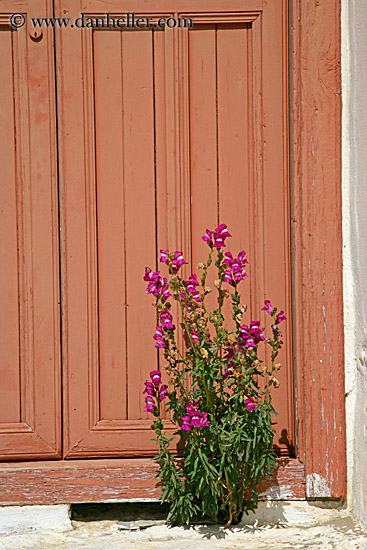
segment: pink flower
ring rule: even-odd
[[[168,249],[159,251],[161,252],[160,261],[170,266],[174,274],[176,274],[181,266],[188,263],[184,259],[183,255],[181,251],[177,251],[173,254],[169,253]]]
[[[229,363],[225,366],[225,369],[222,375],[223,379],[224,380],[233,374],[233,370],[232,367],[236,364],[233,362]]]
[[[146,387],[143,393],[147,393],[149,396],[153,396],[155,392],[155,388],[152,382],[146,381],[144,383]]]
[[[167,258],[169,254],[169,251],[167,250],[160,250],[161,255],[160,258],[160,262],[165,263],[167,263]]]
[[[229,346],[225,347],[226,355],[224,358],[225,359],[232,359],[234,356],[235,352],[233,348]]]
[[[225,244],[225,240],[227,237],[231,237],[230,233],[228,232],[227,227],[225,224],[221,224],[218,228],[216,228],[213,234],[214,240],[214,247],[215,247],[219,248],[227,246]]]
[[[202,240],[203,240],[212,248],[213,246],[218,248],[225,247],[225,239],[232,236],[229,233],[225,224],[221,224],[213,231],[206,229],[206,232],[204,236],[202,236]]]
[[[167,309],[163,311],[160,314],[159,318],[162,324],[163,328],[170,329],[175,329],[175,327],[172,323],[172,316],[169,310]]]
[[[190,416],[181,416],[181,419],[182,423],[180,427],[180,429],[186,431],[190,431],[192,428],[191,424],[191,420]]]
[[[159,276],[160,271],[154,272],[149,268],[145,268],[144,280],[148,282],[148,286],[146,290],[146,294],[153,294],[157,299],[161,293],[163,303],[171,295],[168,290],[167,279]]]
[[[150,374],[152,381],[153,384],[157,389],[161,383],[161,374],[158,370],[154,370],[150,372]]]
[[[224,271],[224,281],[234,286],[239,282],[244,279],[247,275],[245,268],[246,264],[248,264],[245,251],[241,251],[237,258],[233,258],[231,252],[226,252],[223,264],[227,264],[230,269]]]
[[[195,429],[201,430],[202,428],[210,425],[210,421],[206,419],[208,418],[208,413],[201,413],[198,408],[198,404],[194,402],[191,402],[186,405],[187,415],[181,417],[182,424],[179,428],[185,431],[189,431]]]
[[[184,260],[184,258],[182,252],[178,251],[176,251],[172,260],[172,269],[174,273],[177,273],[180,267],[183,265],[189,263]]]
[[[287,318],[284,314],[284,312],[282,309],[276,316],[275,320],[277,324],[278,324],[283,321],[287,320]]]
[[[146,404],[145,411],[146,412],[152,412],[154,415],[156,408],[155,402],[154,398],[148,395],[145,399]]]
[[[202,236],[202,240],[206,242],[210,247],[212,244],[212,238],[213,232],[207,229],[206,228],[206,232],[204,236]]]
[[[147,267],[145,268],[144,281],[153,282],[157,282],[159,278],[159,271],[157,272],[151,272],[153,271],[149,268]]]
[[[196,290],[196,288],[199,284],[196,274],[193,274],[186,282],[185,280],[186,284],[187,291],[191,294],[193,299],[197,302],[201,302],[200,296],[199,295],[199,291]]]
[[[156,341],[155,347],[158,348],[165,348],[167,344],[166,336],[164,335],[162,326],[157,326],[156,329],[156,331],[153,337]]]
[[[168,386],[164,384],[161,384],[163,385],[159,388],[158,397],[158,401],[160,402],[166,398],[169,395],[167,389],[168,391]]]
[[[187,412],[191,415],[195,414],[198,410],[198,404],[194,402],[189,402],[186,406]]]
[[[209,426],[210,422],[211,421],[207,420],[208,413],[202,413],[198,412],[192,415],[191,418],[191,426],[194,428],[198,428],[199,430],[203,427],[205,426]]]
[[[261,309],[268,312],[270,314],[272,314],[273,310],[273,308],[271,304],[270,300],[265,300],[264,302],[265,306],[262,308]]]
[[[255,411],[257,410],[257,406],[255,405],[254,400],[253,398],[249,398],[245,400],[246,411],[247,410],[249,412],[253,410]]]
[[[195,343],[199,341],[199,336],[197,332],[193,329],[192,331],[191,329],[191,338],[193,343]]]
[[[246,325],[240,325],[240,334],[242,346],[243,344],[245,348],[255,347],[260,341],[264,341],[266,339],[262,333],[264,331],[264,327],[260,329],[260,320],[255,322],[251,322],[249,327]]]

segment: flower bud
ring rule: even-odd
[[[220,280],[215,280],[214,282],[214,286],[218,289],[220,288],[221,282]]]
[[[197,265],[197,269],[202,269],[204,268],[204,264],[201,262],[200,261]]]

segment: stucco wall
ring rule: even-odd
[[[346,384],[348,495],[348,502],[356,518],[367,527],[367,4],[366,0],[342,0],[342,41],[343,131],[342,146],[343,224],[344,306]]]

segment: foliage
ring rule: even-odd
[[[274,374],[281,366],[274,361],[282,344],[279,324],[287,318],[266,300],[263,308],[272,318],[272,336],[266,339],[258,320],[242,325],[242,319],[247,308],[241,302],[238,286],[246,276],[246,254],[242,250],[235,259],[230,252],[224,253],[225,241],[231,235],[223,224],[213,231],[208,230],[202,238],[210,248],[206,263],[199,264],[202,274],[200,284],[195,274],[186,280],[179,275],[180,268],[187,263],[179,251],[172,253],[162,249],[160,260],[168,266],[169,278],[146,267],[144,279],[148,284],[146,292],[155,296],[155,304],[159,321],[154,338],[166,361],[165,371],[169,374],[169,386],[162,384],[161,373],[155,370],[150,373],[151,381],[145,381],[146,409],[156,417],[154,424],[159,452],[155,458],[160,466],[158,475],[162,490],[161,501],[171,503],[169,521],[175,524],[188,524],[196,518],[208,517],[217,522],[234,523],[240,519],[242,512],[256,509],[258,502],[257,484],[275,465],[272,415],[276,414],[272,404],[270,388],[280,385]],[[163,429],[161,414],[164,399],[172,421],[181,437],[181,452],[179,457],[173,455],[169,445],[174,438],[168,439]],[[207,310],[206,297],[212,291],[207,285],[208,269],[214,263],[218,273],[216,282],[217,304],[213,311]],[[179,307],[182,331],[185,343],[180,344],[173,318],[175,300]],[[231,303],[232,328],[227,327],[223,312],[226,299]],[[260,348],[271,346],[271,357],[269,367],[259,355]]]

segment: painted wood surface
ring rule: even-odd
[[[157,465],[149,459],[107,459],[103,460],[80,460],[41,462],[32,464],[26,463],[16,463],[0,467],[0,504],[44,504],[92,502],[115,502],[127,500],[158,499],[160,492],[155,476],[157,472]],[[304,466],[297,460],[282,459],[279,463],[277,471],[259,485],[260,500],[272,499],[303,500],[305,495]]]
[[[27,15],[34,12],[43,16],[52,14],[52,2],[41,0],[13,2],[4,0],[0,6],[0,128],[0,153],[2,177],[0,188],[0,230],[1,236],[0,259],[0,380],[0,459],[55,458],[61,454],[61,411],[59,298],[58,227],[55,101],[54,76],[54,45],[52,31],[45,31],[41,41],[34,40],[29,34],[29,26],[13,31],[9,25],[9,16],[16,10]]]
[[[298,446],[301,460],[306,463],[307,497],[346,497],[346,483],[343,314],[342,291],[341,129],[340,25],[340,1],[328,0],[324,2],[294,2],[291,20],[291,46],[293,70],[291,76],[291,136],[292,198],[292,235],[295,347],[298,423]]]
[[[156,451],[149,444],[151,420],[142,414],[141,395],[124,391],[130,384],[137,389],[157,359],[150,339],[155,320],[153,309],[147,309],[138,257],[156,267],[159,243],[182,248],[194,267],[201,255],[186,235],[201,235],[201,228],[213,226],[229,211],[243,238],[235,246],[247,248],[251,269],[258,275],[249,287],[248,307],[253,311],[264,290],[287,308],[290,282],[287,249],[289,210],[287,202],[287,55],[278,50],[287,42],[287,2],[267,3],[257,0],[206,0],[181,0],[178,13],[193,14],[196,32],[184,33],[143,31],[139,37],[124,38],[121,33],[82,33],[64,30],[57,33],[57,69],[59,94],[61,237],[63,316],[64,436],[66,457],[149,455]],[[340,1],[328,0],[323,5],[292,0],[290,18],[290,121],[292,209],[292,313],[297,409],[297,441],[294,435],[292,420],[291,347],[287,348],[282,383],[287,390],[275,397],[283,415],[280,452],[298,452],[305,469],[291,460],[287,475],[301,483],[306,472],[308,497],[345,497],[345,436],[341,253],[340,135]],[[2,134],[0,149],[5,186],[1,185],[2,263],[0,296],[7,315],[2,315],[0,337],[8,352],[1,357],[0,456],[4,459],[58,458],[61,451],[58,258],[57,240],[56,139],[52,33],[44,30],[40,41],[24,31],[10,31],[8,21],[15,3],[5,0],[1,3],[1,32],[0,111]],[[38,462],[29,465],[2,463],[3,502],[30,502],[38,484],[40,503],[53,501],[46,474],[45,483],[31,471],[45,471]],[[56,15],[78,16],[80,12],[115,14],[138,10],[130,0],[56,1]],[[126,458],[116,469],[112,458],[105,461],[104,476],[123,477],[130,467]],[[171,0],[161,0],[144,7],[144,13],[174,14]],[[52,15],[52,5],[46,0],[32,1],[32,15]],[[269,265],[280,260],[284,286],[271,283]],[[69,495],[72,500],[83,483],[72,460],[73,480]],[[123,61],[136,45],[143,72]],[[52,463],[54,490],[66,462]],[[227,180],[230,198],[243,195],[245,205],[227,198],[218,178]],[[239,110],[238,120],[221,99],[222,90]],[[145,342],[139,347],[129,340],[138,330]],[[131,299],[144,309],[145,324],[139,311],[131,311]],[[242,188],[232,174],[244,177],[244,165],[248,176]],[[127,289],[138,272],[141,288]],[[131,353],[143,358],[129,370]],[[134,108],[143,102],[144,125]],[[155,209],[146,210],[145,196],[154,201]],[[16,2],[22,12],[29,13],[28,3]],[[80,460],[76,463],[87,475],[90,467]],[[282,182],[283,188],[266,186],[271,180]],[[17,480],[6,473],[20,467]],[[14,482],[18,501],[8,489]],[[247,132],[238,122],[247,119]],[[229,120],[237,129],[230,135]],[[140,223],[143,212],[150,222]],[[132,235],[140,246],[131,247]],[[145,179],[142,189],[136,174]],[[236,159],[244,151],[241,166]],[[103,479],[98,487],[103,498]]]
[[[158,269],[159,249],[182,250],[189,263],[184,273],[188,276],[208,251],[200,238],[206,228],[227,222],[234,237],[228,248],[235,254],[245,248],[249,257],[251,282],[242,284],[249,309],[247,321],[259,319],[271,327],[261,307],[268,296],[289,315],[284,334],[286,345],[280,359],[284,365],[280,378],[282,389],[274,392],[275,407],[279,410],[277,447],[280,453],[287,454],[295,439],[294,434],[289,237],[287,79],[287,2],[280,0],[264,7],[258,1],[238,5],[224,1],[209,11],[205,3],[194,4],[184,1],[175,7],[175,12],[193,17],[194,29],[167,29],[163,31],[115,32],[62,30],[57,37],[60,127],[62,238],[61,242],[64,334],[65,457],[146,456],[157,452],[150,433],[151,418],[144,411],[143,382],[159,364],[152,337],[156,321],[151,297],[147,297],[142,276],[146,265]],[[56,12],[73,18],[80,11],[91,14],[105,13],[106,5],[97,1],[59,0]],[[116,15],[130,6],[116,1],[109,9]],[[152,16],[167,13],[167,3],[159,1]],[[134,5],[134,13],[146,12],[146,4]]]

